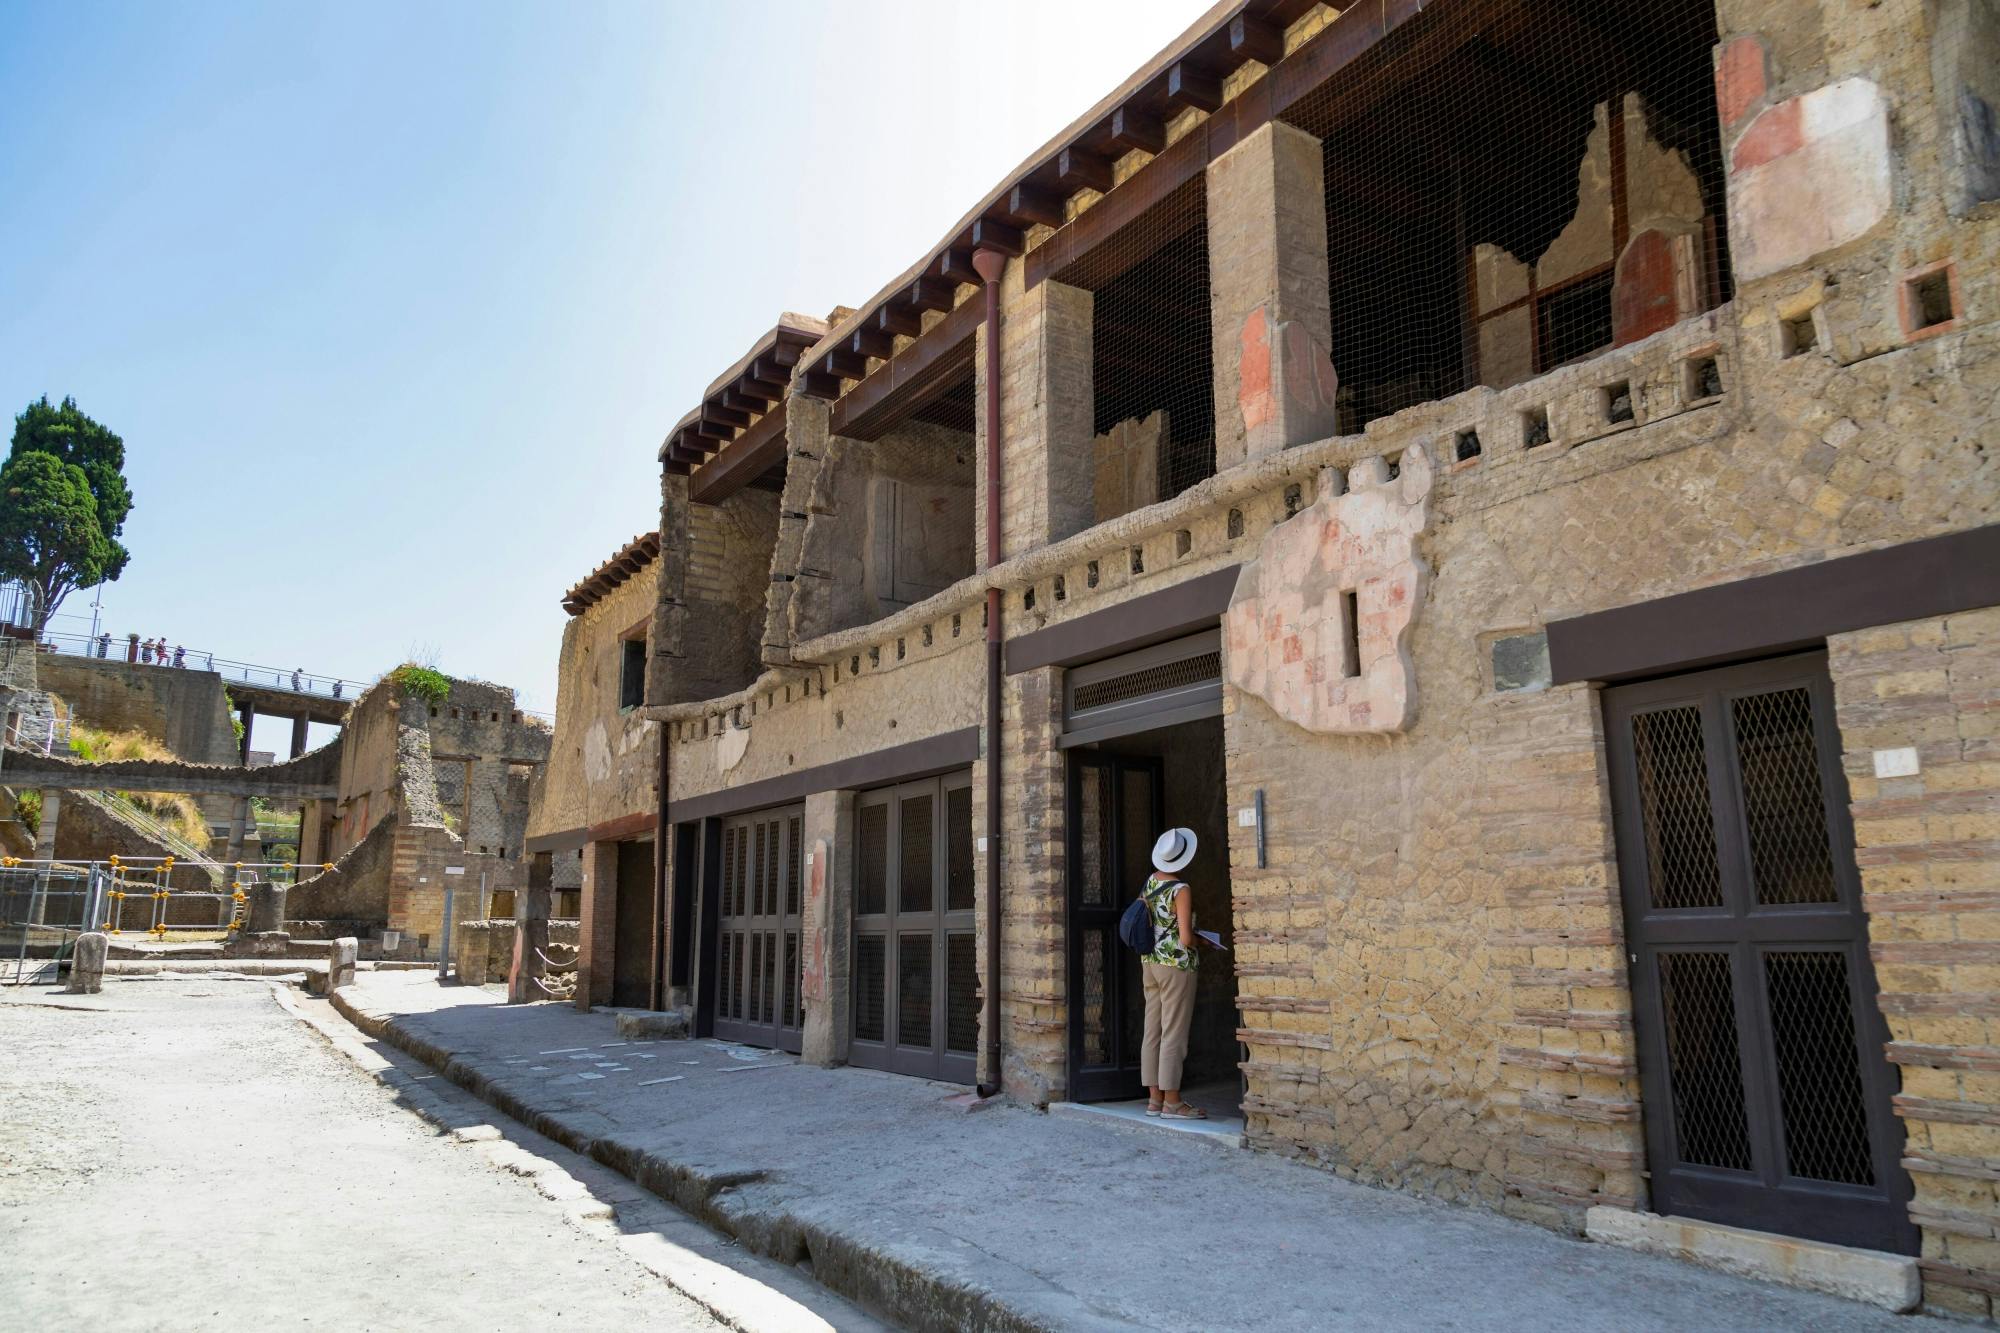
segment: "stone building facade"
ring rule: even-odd
[[[1198,829],[1197,913],[1231,949],[1206,956],[1189,1077],[1225,1091],[1251,1144],[1359,1179],[1577,1229],[1591,1207],[1648,1210],[1920,1255],[1932,1307],[1984,1315],[2000,1285],[2000,1039],[1995,1039],[2000,687],[2000,161],[1992,134],[2000,23],[1976,0],[1910,0],[1863,7],[1811,0],[1652,0],[1591,21],[1559,7],[1457,0],[1350,8],[1259,0],[1218,9],[1005,181],[899,281],[818,329],[782,321],[668,436],[643,708],[664,749],[654,1002],[692,1005],[697,1030],[987,1088],[1036,1104],[1131,1094],[1133,968],[1109,934],[1162,824]],[[585,770],[573,824],[628,814],[639,780]],[[769,575],[694,592],[698,533],[721,534],[723,567]],[[998,610],[999,721],[988,725],[986,633]],[[984,554],[989,464],[999,479],[997,557]],[[986,431],[990,367],[997,367],[999,440]]]

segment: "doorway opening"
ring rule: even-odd
[[[616,1007],[649,1008],[654,930],[653,842],[649,840],[618,842],[617,847],[614,929],[612,1003]]]
[[[1142,1114],[1146,1095],[1139,1076],[1144,1010],[1139,956],[1118,940],[1116,923],[1152,873],[1151,849],[1158,836],[1172,826],[1192,829],[1199,845],[1194,860],[1176,874],[1194,894],[1195,927],[1218,935],[1226,948],[1232,937],[1232,907],[1227,835],[1222,718],[1213,715],[1075,745],[1070,751],[1068,845],[1069,1098],[1121,1114]],[[1181,1089],[1183,1098],[1209,1112],[1203,1129],[1239,1132],[1243,1090],[1233,954],[1200,945],[1197,990]]]

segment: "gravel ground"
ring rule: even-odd
[[[47,1327],[62,1321],[105,1330],[321,1326],[345,1329],[721,1328],[710,1316],[519,1179],[502,1173],[407,1112],[277,1005],[264,983],[165,979],[116,983],[96,997],[58,997],[43,989],[0,997],[0,1327]]]

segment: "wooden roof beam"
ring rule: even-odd
[[[1128,104],[1118,108],[1112,115],[1110,137],[1112,142],[1124,150],[1136,149],[1156,154],[1166,147],[1166,138],[1164,125],[1159,116],[1152,112]]]
[[[1208,112],[1214,112],[1222,105],[1221,78],[1213,71],[1187,59],[1174,64],[1168,71],[1165,95],[1168,105],[1176,110],[1192,107]]]
[[[1072,190],[1086,188],[1106,192],[1113,188],[1115,181],[1112,163],[1100,155],[1079,147],[1072,146],[1062,149],[1057,160],[1057,178],[1061,185]]]

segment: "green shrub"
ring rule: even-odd
[[[441,705],[449,695],[450,679],[439,671],[412,663],[404,663],[388,673],[386,679],[401,690],[415,695],[431,706]]]

